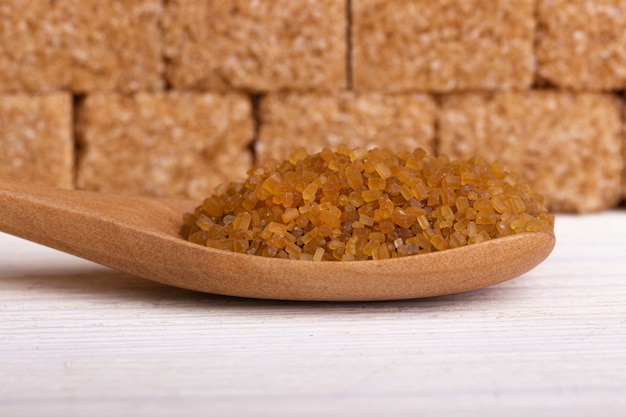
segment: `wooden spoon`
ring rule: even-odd
[[[0,179],[0,230],[125,272],[173,286],[217,294],[268,299],[348,301],[406,299],[451,294],[490,286],[518,276],[532,269],[549,255],[556,243],[552,232],[525,233],[492,240],[478,244],[434,253],[387,260],[372,260],[348,262],[288,260],[241,254],[218,250],[187,242],[179,234],[183,213],[192,210],[198,203],[180,200],[121,196],[82,191],[72,191]]]

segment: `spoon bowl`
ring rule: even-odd
[[[73,191],[0,179],[0,231],[33,241],[131,274],[172,286],[216,294],[267,299],[333,301],[354,301],[408,299],[451,294],[483,288],[517,277],[535,267],[549,255],[556,243],[553,232],[525,233],[494,239],[478,244],[432,253],[385,260],[372,260],[348,262],[288,260],[241,254],[209,248],[186,241],[179,234],[183,213],[193,210],[197,203],[185,200],[123,196],[84,191]]]

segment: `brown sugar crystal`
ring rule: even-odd
[[[206,89],[213,91],[243,90],[247,91],[306,90],[332,90],[346,88],[346,0],[309,0],[299,1],[283,0],[252,2],[245,0],[215,1],[193,0],[171,0],[167,2],[163,25],[165,54],[168,61],[167,76],[170,83],[176,88]]]
[[[537,48],[538,76],[541,81],[563,88],[578,90],[600,90],[623,89],[626,85],[626,45],[623,34],[626,30],[626,4],[621,0],[590,1],[586,0],[539,0],[537,7],[538,26],[537,31]]]
[[[517,233],[552,230],[554,219],[546,210],[540,197],[498,163],[489,164],[479,159],[471,159],[465,162],[453,161],[444,156],[430,156],[423,150],[393,152],[387,148],[364,149],[339,146],[335,152],[325,148],[319,153],[309,154],[303,149],[296,150],[284,163],[275,161],[251,170],[245,182],[223,185],[191,213],[184,215],[182,234],[189,241],[214,248],[261,256],[319,261],[385,259],[427,253],[469,245]]]
[[[51,93],[42,95],[32,96],[24,94],[0,95],[0,175],[22,181],[38,183],[65,188],[73,188],[74,145],[72,135],[72,100],[68,93]]]
[[[457,0],[436,1],[360,0],[352,2],[352,54],[353,86],[358,91],[379,90],[389,92],[424,91],[433,92],[445,92],[463,90],[517,90],[529,88],[533,82],[534,64],[533,48],[535,23],[534,16],[534,0],[461,1]]]
[[[464,158],[475,154],[490,160],[496,158],[501,160],[513,170],[518,172],[540,193],[548,197],[548,206],[554,211],[576,212],[580,213],[607,209],[616,203],[620,195],[620,177],[623,163],[620,151],[621,132],[620,105],[619,100],[609,94],[556,92],[552,91],[535,91],[523,93],[501,93],[490,95],[475,93],[449,95],[443,98],[439,121],[439,150],[455,158]]]
[[[263,164],[272,158],[280,160],[285,159],[296,149],[303,147],[310,153],[319,152],[324,146],[332,149],[341,144],[350,147],[362,147],[367,148],[387,146],[400,150],[412,150],[418,147],[424,148],[430,153],[434,153],[435,127],[437,108],[433,99],[429,96],[421,94],[409,94],[387,95],[377,93],[357,94],[346,92],[331,95],[323,94],[312,94],[282,93],[270,94],[263,98],[260,105],[260,132],[255,147],[258,164]]]
[[[246,96],[235,94],[212,94],[174,92],[170,93],[138,93],[132,96],[110,93],[91,93],[79,106],[77,129],[80,151],[78,166],[78,188],[129,194],[191,198],[200,198],[210,193],[217,184],[246,177],[245,172],[251,167],[252,157],[248,148],[252,140],[253,130],[250,101]]]

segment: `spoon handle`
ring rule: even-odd
[[[48,186],[25,183],[0,178],[0,231],[98,262],[108,264],[104,258],[109,258],[111,250],[124,246],[124,242],[137,241],[138,237],[157,234],[174,238],[177,234],[185,207],[189,207],[185,202],[104,194],[95,192],[68,190]]]
[[[72,195],[69,191],[51,187],[26,183],[22,183],[0,178],[0,231],[33,241],[47,245],[56,238],[52,235],[60,234],[65,235],[71,231],[72,226],[66,222],[68,214],[84,211],[87,207],[92,214],[97,205],[95,200],[90,200],[81,195]]]

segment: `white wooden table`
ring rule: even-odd
[[[626,416],[626,210],[593,215],[557,217],[557,247],[549,259],[524,277],[483,290],[433,299],[371,303],[298,303],[230,298],[170,288],[96,265],[7,235],[0,235],[0,416],[279,416],[394,416],[398,415],[479,416]]]

